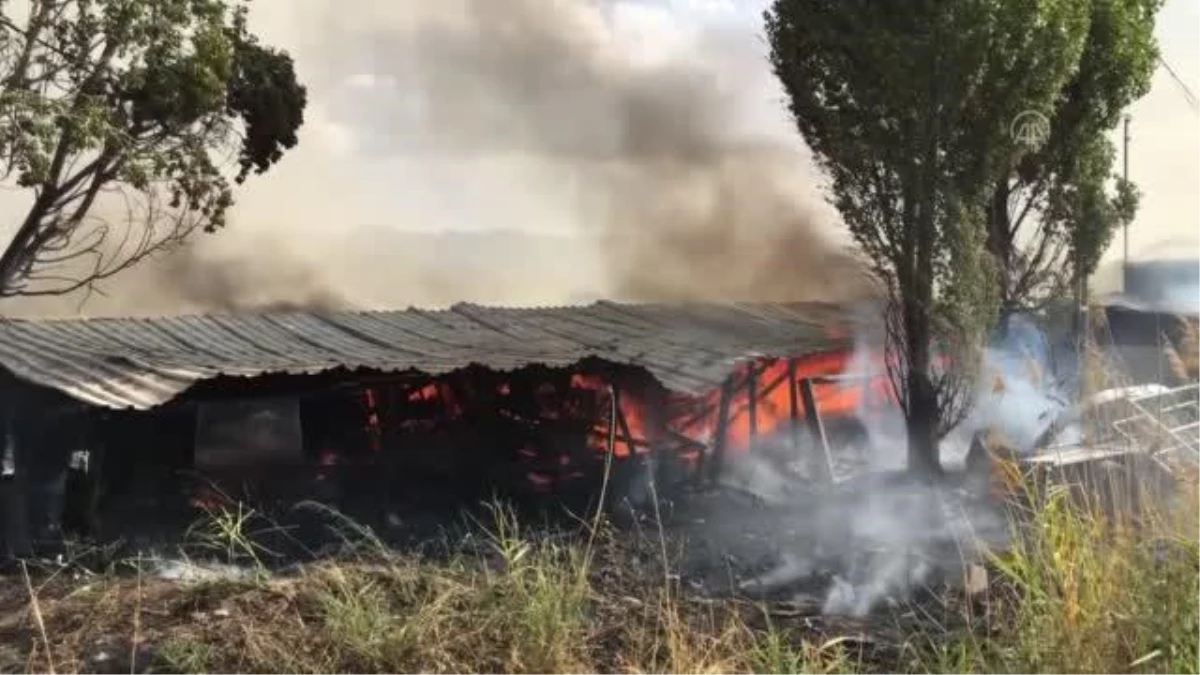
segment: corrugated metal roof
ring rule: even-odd
[[[1150,300],[1123,293],[1112,293],[1098,298],[1098,304],[1102,307],[1113,307],[1126,310],[1139,312],[1177,315],[1183,317],[1194,318],[1200,315],[1200,301],[1194,302],[1171,301],[1162,299]]]
[[[179,317],[45,320],[0,320],[0,364],[22,380],[61,391],[78,400],[104,407],[145,409],[166,403],[196,383],[219,376],[254,376],[270,373],[313,374],[340,367],[386,371],[417,370],[435,375],[475,364],[506,371],[532,364],[567,366],[589,357],[646,368],[670,390],[700,394],[718,386],[740,361],[759,356],[795,356],[831,347],[838,343],[829,329],[850,319],[847,313],[826,304],[763,304],[628,305],[602,301],[585,307],[495,308],[461,303],[447,310],[310,313],[299,312]]]

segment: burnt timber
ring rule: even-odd
[[[601,302],[582,307],[492,308],[460,303],[447,310],[317,313],[299,312],[147,318],[0,321],[0,361],[7,428],[0,492],[0,529],[9,549],[26,550],[19,541],[69,519],[66,503],[74,501],[79,530],[95,533],[100,511],[117,512],[112,496],[136,484],[156,486],[157,495],[124,509],[161,512],[168,501],[186,511],[186,497],[202,490],[175,480],[205,464],[213,475],[235,470],[243,478],[257,471],[277,478],[290,471],[321,482],[338,468],[368,457],[369,468],[357,470],[377,486],[398,475],[419,482],[430,475],[451,476],[459,483],[493,484],[514,470],[541,487],[583,476],[603,457],[604,436],[611,434],[608,452],[632,461],[631,476],[650,461],[656,483],[702,475],[715,480],[730,448],[735,417],[752,439],[774,429],[759,419],[772,392],[784,395],[781,418],[791,426],[814,425],[817,405],[797,390],[804,379],[840,370],[845,361],[827,360],[820,373],[796,363],[812,354],[848,353],[852,316],[836,307],[818,304],[629,305]],[[272,405],[244,411],[246,419],[273,418],[281,425],[274,446],[303,446],[290,463],[252,449],[245,433],[202,462],[198,447],[207,437],[204,421],[258,400]],[[343,490],[367,502],[394,487]],[[617,417],[603,422],[610,405]],[[330,489],[328,479],[312,489]]]

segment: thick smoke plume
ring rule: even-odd
[[[837,300],[861,296],[865,288],[850,257],[831,237],[834,220],[819,199],[818,177],[783,111],[754,19],[731,28],[675,29],[639,19],[638,2],[470,1],[356,4],[351,12],[324,0],[288,0],[288,20],[267,0],[255,9],[256,29],[293,52],[313,98],[301,146],[274,174],[246,185],[228,231],[202,238],[182,259],[137,270],[138,283],[111,283],[103,311],[141,313],[174,300],[191,311],[286,305],[404,306],[470,300],[488,302],[567,302],[597,295],[633,300]],[[435,260],[445,230],[519,231],[507,255]],[[396,228],[426,231],[414,250]],[[562,237],[547,261],[546,233]],[[356,176],[371,175],[348,185],[338,164]]]
[[[525,0],[503,3],[470,0],[418,11],[407,40],[390,31],[367,41],[385,72],[374,73],[399,95],[414,97],[411,116],[424,133],[387,139],[397,152],[434,157],[507,157],[544,178],[514,189],[532,189],[560,202],[580,231],[597,236],[612,294],[632,299],[813,298],[851,297],[857,290],[850,263],[818,231],[817,216],[799,195],[813,194],[812,176],[802,174],[803,158],[795,139],[772,137],[739,121],[738,98],[747,95],[746,82],[731,80],[726,58],[742,59],[735,68],[767,70],[761,53],[740,51],[717,34],[706,36],[688,50],[655,63],[638,63],[627,39],[613,33],[600,4]],[[376,120],[387,130],[395,120]]]

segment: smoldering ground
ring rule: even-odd
[[[759,595],[806,598],[829,613],[865,615],[888,599],[903,600],[931,584],[961,582],[964,568],[990,547],[1005,545],[1010,525],[998,505],[987,500],[988,478],[965,471],[965,459],[970,441],[979,432],[995,433],[1020,455],[1036,452],[1035,442],[1066,407],[1065,389],[1072,376],[1073,359],[1055,360],[1049,351],[1056,339],[1027,317],[1014,317],[985,350],[971,414],[942,442],[940,456],[950,476],[935,486],[907,474],[905,421],[899,409],[878,399],[866,379],[883,375],[876,359],[883,344],[881,323],[865,311],[843,382],[864,388],[851,433],[831,434],[828,463],[835,482],[826,485],[814,471],[813,462],[827,461],[806,428],[788,429],[757,440],[753,453],[740,453],[724,473],[715,496],[692,501],[685,510],[694,539],[703,542],[688,553],[687,564],[703,586]]]
[[[128,272],[138,282],[111,281],[104,298],[90,301],[92,313],[145,313],[145,304],[169,312],[172,301],[191,312],[277,305],[339,304],[375,308],[468,300],[499,303],[562,302],[599,296],[631,300],[838,300],[859,296],[864,286],[838,240],[831,210],[818,199],[820,180],[784,113],[755,20],[736,29],[699,26],[685,30],[638,18],[638,3],[459,0],[442,4],[407,0],[345,11],[324,0],[289,1],[286,19],[271,3],[255,3],[255,27],[293,52],[312,99],[300,147],[270,175],[246,184],[227,231],[198,238],[182,263],[164,262]],[[519,232],[499,255],[443,256],[438,234],[425,234],[414,249],[403,247],[417,239],[383,233],[396,230]],[[212,278],[225,288],[210,305],[204,300]],[[339,174],[338,164],[352,164],[355,181]]]

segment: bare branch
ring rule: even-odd
[[[961,332],[940,321],[935,321],[934,342],[937,346],[928,375],[936,397],[936,437],[942,438],[969,417],[975,401],[979,359],[978,345],[970,343]],[[886,371],[894,395],[901,409],[907,417],[910,409],[908,379],[911,369],[907,356],[911,352],[904,324],[902,305],[895,294],[888,299],[884,314],[885,346],[884,350]]]
[[[95,3],[78,0],[31,0],[29,19],[17,23],[0,11],[0,171],[35,198],[0,257],[0,296],[63,294],[116,274],[157,251],[172,246],[197,229],[212,230],[222,226],[232,201],[232,186],[252,170],[262,174],[298,142],[296,132],[302,123],[307,91],[296,80],[290,55],[261,44],[248,31],[240,1],[214,13],[211,6],[187,2],[166,16],[155,3]],[[199,48],[189,39],[200,32],[225,35],[224,52]],[[126,201],[125,218],[118,216],[122,199]]]

